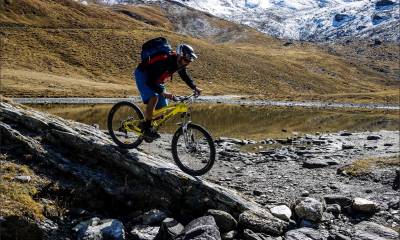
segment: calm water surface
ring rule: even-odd
[[[399,130],[400,124],[399,111],[367,110],[344,110],[340,109],[330,110],[304,108],[284,107],[264,107],[209,104],[193,105],[192,116],[192,121],[204,126],[215,137],[221,136],[254,139],[257,140],[269,138],[275,138],[286,137],[296,134],[302,134],[320,132],[356,131]],[[50,105],[30,105],[33,107],[59,116],[65,118],[88,124],[98,124],[102,130],[106,128],[107,115],[112,106],[107,104],[83,105],[69,105],[54,104]],[[178,117],[166,124],[162,131],[172,133],[177,127],[176,123],[180,121]]]

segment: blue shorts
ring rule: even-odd
[[[144,104],[147,104],[150,98],[156,96],[158,96],[158,101],[156,106],[156,110],[164,107],[168,105],[168,100],[163,96],[162,95],[155,92],[146,84],[146,75],[141,71],[137,69],[136,69],[134,73],[134,76],[136,80],[136,84],[141,96],[141,98]],[[164,89],[162,90],[166,90],[164,84],[163,84],[158,85]]]

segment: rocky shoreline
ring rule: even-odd
[[[170,136],[166,135],[151,144],[142,144],[138,149],[122,151],[111,142],[108,136],[95,127],[69,121],[10,103],[0,102],[2,156],[1,163],[12,162],[25,164],[35,169],[37,175],[45,176],[58,185],[57,190],[52,187],[43,188],[37,196],[44,206],[49,206],[58,201],[63,202],[65,210],[63,214],[51,214],[45,211],[43,219],[28,218],[39,230],[39,239],[253,239],[287,239],[398,239],[400,221],[399,172],[399,131],[389,131],[353,133],[346,132],[300,136],[286,139],[266,139],[258,142],[247,140],[224,138],[216,140],[218,159],[210,173],[200,178],[193,178],[179,171],[172,162],[170,150]],[[16,224],[15,218],[0,215],[0,230],[4,236],[11,236],[6,228]],[[365,159],[385,159],[362,169],[364,174],[359,174],[354,167],[354,163]],[[28,184],[34,176],[18,175],[10,180]]]
[[[221,96],[200,96],[197,100],[198,103],[208,103],[244,105],[257,106],[270,106],[293,107],[321,108],[328,109],[343,108],[358,109],[372,109],[395,110],[400,110],[400,106],[395,104],[385,104],[363,103],[343,103],[333,102],[311,101],[285,101],[263,100],[256,100],[250,99],[246,96],[230,95],[223,95]],[[29,104],[114,104],[121,101],[126,101],[141,102],[140,97],[132,97],[128,98],[13,98],[14,101],[18,103]]]

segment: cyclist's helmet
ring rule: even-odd
[[[177,47],[176,54],[181,56],[190,61],[191,62],[198,58],[196,54],[195,54],[193,49],[190,45],[184,44],[179,44]]]

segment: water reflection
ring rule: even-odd
[[[295,133],[299,134],[321,132],[337,132],[342,130],[355,131],[374,131],[383,129],[388,130],[399,130],[400,122],[399,115],[399,111],[367,110],[329,110],[283,107],[261,107],[229,105],[208,105],[203,104],[193,106],[192,121],[204,126],[211,132],[214,137],[222,136],[255,139],[276,138],[291,136]],[[106,129],[107,115],[112,106],[107,104],[85,105],[65,105],[56,104],[52,105],[32,105],[32,107],[57,115],[61,117],[89,124],[99,124],[100,128]],[[170,121],[162,130],[166,132],[173,132],[177,128],[176,124],[180,118]]]

